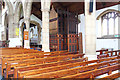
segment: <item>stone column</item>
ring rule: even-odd
[[[8,38],[9,36],[8,40],[11,41],[9,43],[9,47],[16,47],[17,44],[16,40],[17,41],[15,38],[15,34],[14,21],[15,23],[14,18],[14,14],[12,13],[7,16],[9,16],[8,21],[9,19],[8,26],[8,36],[9,34]]]
[[[96,18],[95,14],[96,10],[96,0],[93,0],[93,12],[89,12],[90,2],[90,0],[85,0],[85,51],[86,55],[88,58],[88,60],[92,60],[97,58],[96,53]]]
[[[19,29],[18,24],[19,26],[19,23],[15,23],[13,24],[14,26],[14,35],[13,33],[14,38],[19,38],[19,34],[18,36],[17,31],[19,33],[17,29]]]
[[[15,15],[16,14],[12,13],[10,14],[9,15],[9,24],[8,29],[9,27],[8,31],[9,29],[8,34],[9,32],[9,38],[10,42],[9,43],[9,47],[12,47],[21,46],[19,35],[19,21]]]
[[[28,36],[28,39],[26,39],[24,40],[24,48],[30,48],[30,38],[29,38],[29,34],[30,34],[29,29],[30,28],[30,18],[26,18],[26,19],[24,19],[24,21],[26,26],[26,29],[24,30],[25,33],[28,33],[26,36]],[[25,34],[24,34],[25,35]],[[24,37],[25,37],[25,36]]]
[[[9,30],[9,38],[13,38],[14,36],[14,25],[13,27],[14,20],[13,16],[15,15],[12,14],[7,15],[9,16],[9,24],[8,22]]]
[[[42,18],[42,51],[47,52],[49,52],[50,51],[49,46],[49,17],[50,5],[50,1],[52,0],[41,0],[41,4]]]

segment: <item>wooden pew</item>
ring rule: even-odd
[[[103,54],[109,54],[109,56],[117,56],[118,54],[117,55],[118,50],[116,51],[117,50],[113,51],[107,51]]]
[[[38,52],[42,52],[40,51],[28,49],[6,49],[8,50],[4,49],[6,50],[1,50],[2,55],[12,55],[24,53],[35,52],[33,53]]]
[[[83,62],[81,63],[81,62],[70,63],[70,64],[63,65],[61,66],[59,65],[59,66],[52,66],[52,67],[47,68],[45,67],[45,69],[43,67],[42,70],[40,68],[37,69],[36,68],[34,68],[30,70],[27,70],[28,67],[27,68],[21,68],[21,71],[20,68],[16,68],[16,70],[15,71],[19,70],[19,76],[18,77],[22,76],[23,77],[23,75],[27,75],[27,76],[31,74],[33,75],[33,74],[38,74],[39,73],[39,74],[48,71],[49,72],[49,71],[54,71],[54,70],[68,69],[73,67],[77,67],[77,66],[85,66],[85,65],[91,64],[91,63],[98,63],[99,62],[107,61],[108,59],[101,59],[101,60],[92,60],[92,61]],[[113,58],[111,58],[111,61]],[[22,72],[21,74],[20,72]],[[52,69],[54,69],[52,70]],[[110,60],[110,59],[109,59]],[[30,67],[29,67],[30,68]],[[34,70],[33,70],[34,69]],[[36,70],[35,69],[36,69]],[[27,70],[27,71],[26,70]],[[15,72],[16,73],[16,72]],[[33,73],[32,73],[33,72]]]
[[[74,55],[70,53],[58,54],[59,55],[55,54],[57,55],[52,54],[48,54],[46,55],[37,53],[33,54],[35,53],[33,53],[26,55],[25,53],[23,56],[19,56],[12,58],[3,58],[2,62],[3,60],[3,64],[4,63],[8,61],[10,62],[14,62],[15,61],[16,62],[21,60],[32,59],[43,58],[50,57],[54,55],[55,56],[61,56],[65,55],[63,56],[68,55]],[[85,54],[77,54],[80,55],[81,57]]]
[[[75,61],[73,60],[74,61],[71,60],[71,63],[69,60],[69,64],[67,61],[66,64],[64,60],[62,64],[61,65],[59,61],[57,65],[53,65],[53,62],[52,65],[53,66],[50,66],[51,64],[49,65],[47,63],[48,66],[46,66],[45,65],[47,64],[43,64],[40,66],[44,66],[43,65],[46,67],[43,67],[35,68],[35,66],[23,67],[20,68],[19,66],[17,69],[17,66],[14,70],[14,74],[15,76],[13,77],[18,78],[16,77],[21,78],[26,75],[28,75],[26,76],[33,74],[31,75],[35,74],[39,74],[47,72],[50,72],[58,70],[67,69],[74,67],[80,66],[81,64],[81,66],[86,65],[81,63],[82,62],[84,62],[88,60],[88,58],[81,58]],[[73,61],[75,62],[74,64]],[[29,69],[30,67],[30,71]],[[17,75],[18,74],[20,75]]]
[[[63,78],[82,78],[80,79],[84,78],[82,79],[89,78],[94,79],[95,77],[100,75],[103,74],[108,73],[110,75],[112,71],[119,70],[120,69],[119,65],[120,67],[120,63],[110,66],[98,69],[92,70],[93,71],[89,71],[82,73],[80,73],[73,75],[62,77]]]
[[[23,53],[14,55],[2,55],[2,58],[6,59],[7,58],[11,58],[9,59],[15,58],[27,56],[29,56],[33,55],[31,56],[36,55],[43,55],[48,57],[49,56],[56,56],[65,55],[72,54],[72,53],[64,51],[61,51],[57,52],[59,51],[52,53],[54,52],[47,52],[47,53],[40,51],[35,53],[31,51],[32,52],[27,53]],[[77,53],[76,52],[76,54],[77,54]]]
[[[108,66],[110,66],[110,62],[111,64],[114,63],[118,63],[119,60],[120,62],[120,59],[116,60],[108,61],[101,63],[99,63],[91,65],[80,67],[74,68],[63,70],[62,70],[51,72],[39,74],[28,76],[24,76],[24,78],[58,78],[63,77],[69,75],[71,75],[83,72],[90,70],[91,70],[103,67]],[[84,62],[83,61],[83,63],[84,63]]]
[[[62,61],[71,59],[81,57],[83,57],[84,54],[70,54],[72,55],[63,56],[59,56],[55,57],[57,56],[54,57],[42,58],[30,59],[19,61],[20,60],[16,61],[17,60],[6,63],[8,64],[6,68],[7,68],[6,74],[7,73],[6,75],[8,75],[8,70],[9,72],[11,68],[20,66],[24,66],[27,65],[25,66],[30,65],[41,64],[53,62]]]
[[[113,80],[117,78],[120,78],[120,72],[112,74],[111,74],[107,76],[97,79],[95,80],[104,80],[102,79],[107,80]]]
[[[103,49],[95,51],[100,53],[100,55],[104,53],[102,52],[105,52],[109,50],[107,49]]]
[[[20,53],[22,54],[10,55],[2,55],[2,61],[10,61],[19,60],[33,58],[41,58],[45,57],[56,56],[65,55],[72,54],[67,52],[66,54],[64,51],[63,51],[58,52],[57,50],[58,54],[57,53],[53,54],[55,53],[49,53],[51,52],[47,53],[41,52],[42,53],[37,53],[29,52],[28,54],[24,54]],[[61,53],[62,52],[62,55]],[[46,56],[46,54],[47,54],[47,55]]]
[[[52,53],[50,53],[46,55],[46,53],[42,52],[44,53],[33,53],[27,54],[23,54],[19,55],[21,54],[12,56],[12,59],[11,56],[7,56],[7,58],[2,58],[3,67],[4,65],[7,61],[13,61],[17,60],[15,61],[20,60],[31,59],[42,58],[46,57],[57,56],[65,55],[74,54],[69,52],[64,53],[63,51],[62,54],[60,50],[59,54],[54,53],[56,54]],[[81,56],[83,55],[82,53]],[[78,54],[77,52],[76,54]]]
[[[7,54],[9,55],[2,55],[3,58],[7,58],[18,57],[26,55],[31,55],[32,53],[36,54],[40,54],[49,55],[47,56],[51,55],[54,56],[59,55],[72,54],[72,53],[64,51],[61,51],[49,52],[38,51],[36,52],[32,51],[28,52],[18,52],[18,51],[16,52],[20,54],[11,55]]]
[[[120,50],[116,50],[114,51],[107,51],[104,53],[100,55],[97,55],[98,60],[99,59],[109,57],[116,56],[120,56]]]
[[[47,56],[47,57],[50,57],[50,56],[60,56],[60,55],[68,55],[68,54],[73,54],[65,51],[55,51],[55,52],[44,53],[46,52],[36,51],[40,53],[33,53],[34,51],[33,49],[32,52],[28,52],[27,54],[25,51],[24,53],[20,53],[15,55],[2,55],[2,60],[1,61],[3,61],[2,63],[3,63],[3,67],[5,64],[4,64],[6,61],[10,61],[11,60],[12,61],[12,60],[22,60],[22,59],[36,58],[37,57],[37,58],[40,58],[40,57],[46,57]],[[12,48],[12,52],[14,52],[15,50],[14,48]],[[23,50],[29,50],[29,49],[23,49]],[[19,48],[17,50],[18,50]],[[17,52],[18,53],[18,51]],[[5,49],[6,50],[6,49]],[[9,50],[9,49],[8,49]],[[21,49],[20,49],[21,50]],[[14,51],[13,50],[14,50]],[[32,55],[32,56],[31,56]]]
[[[32,52],[28,52],[27,54],[25,51],[24,53],[19,53],[19,54],[17,54],[15,53],[16,55],[2,55],[1,62],[2,62],[2,70],[3,70],[3,68],[5,68],[5,63],[7,63],[7,61],[24,60],[24,59],[30,59],[30,58],[33,59],[33,58],[40,58],[41,57],[43,58],[44,56],[47,56],[50,57],[50,56],[53,56],[55,53],[57,57],[57,55],[65,55],[60,53],[65,53],[66,51],[56,51],[56,52],[52,52],[52,53],[49,52],[49,55],[45,55],[46,53],[40,51],[36,51],[40,53],[33,53],[34,51],[33,49]],[[13,52],[16,51],[16,49],[12,48],[12,51],[11,52]],[[29,50],[29,49],[23,49],[23,50]],[[71,53],[66,53],[66,55]],[[18,50],[19,48],[17,49]],[[8,50],[9,51],[9,49]],[[13,50],[15,50],[13,51]],[[57,54],[57,53],[59,53]],[[6,50],[6,49],[5,49]],[[20,49],[21,50],[21,49]],[[31,50],[30,50],[31,51]],[[18,53],[18,52],[17,52]],[[48,53],[47,54],[48,54]],[[2,71],[3,72],[3,71]],[[3,75],[3,74],[2,75]]]
[[[40,62],[40,59],[42,63],[50,62],[52,61],[53,63],[53,61],[57,61],[69,59],[75,58],[82,57],[85,55],[83,54],[69,54],[71,55],[66,55],[68,56],[64,55],[51,57],[46,58],[48,57],[44,58],[38,58],[40,57],[33,59],[31,59],[27,58],[29,59],[24,59],[20,61],[21,60],[16,60],[16,59],[11,61],[11,60],[7,62],[12,63],[23,63],[33,61],[33,62],[39,60]],[[51,61],[50,61],[50,60],[51,60]]]
[[[109,54],[104,54],[100,55],[97,55],[97,59],[99,59],[109,57]]]

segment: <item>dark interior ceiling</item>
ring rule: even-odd
[[[52,6],[56,9],[55,10],[59,9],[64,10],[68,9],[69,11],[69,12],[73,13],[80,14],[84,13],[84,2],[55,2],[51,4],[51,6],[54,5]],[[32,7],[32,12],[31,13],[38,17],[40,20],[42,18],[41,5],[41,3],[39,2],[33,2]],[[96,7],[97,10],[108,7],[113,6],[119,4],[120,4],[120,2],[97,2]]]

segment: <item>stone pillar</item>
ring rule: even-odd
[[[96,0],[93,0],[93,12],[89,12],[90,2],[92,0],[85,0],[85,53],[88,58],[88,60],[92,60],[97,58],[96,53],[96,18],[95,14],[96,10]]]
[[[9,24],[8,22],[9,30],[9,36],[7,37],[12,38],[14,37],[14,29],[13,25],[14,21],[13,14],[9,14]]]
[[[19,23],[15,23],[13,24],[14,26],[14,35],[13,33],[14,37],[15,38],[19,38],[19,34],[18,36],[17,31],[18,33],[20,32],[16,29],[19,29]]]
[[[30,48],[30,38],[29,38],[29,34],[30,34],[29,28],[30,28],[30,18],[26,18],[26,19],[24,19],[24,21],[26,26],[26,29],[24,30],[24,38],[25,38],[25,36],[27,36],[28,37],[28,39],[24,39],[24,48],[27,48],[27,49]],[[25,35],[26,34],[26,35]]]
[[[42,51],[47,52],[49,52],[50,51],[49,46],[49,17],[50,5],[50,1],[52,0],[42,0],[41,3],[42,19]]]
[[[21,44],[19,36],[19,24],[17,20],[16,19],[15,15],[13,13],[9,15],[9,27],[8,25],[9,30],[8,28],[9,32],[8,30],[9,36],[8,35],[10,42],[9,43],[9,47],[12,47],[21,46]]]
[[[11,14],[7,15],[9,16],[8,21],[9,19],[8,26],[8,38],[9,36],[8,40],[11,41],[9,43],[9,47],[16,47],[17,43],[17,41],[16,43],[17,39],[15,39],[15,33],[14,24],[15,20],[14,22],[14,16],[12,12]]]

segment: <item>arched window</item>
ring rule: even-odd
[[[118,34],[118,17],[120,17],[120,13],[114,12],[109,12],[107,13],[102,16],[101,15],[102,21],[102,30],[103,28],[102,32],[102,36],[109,35],[114,35]]]

